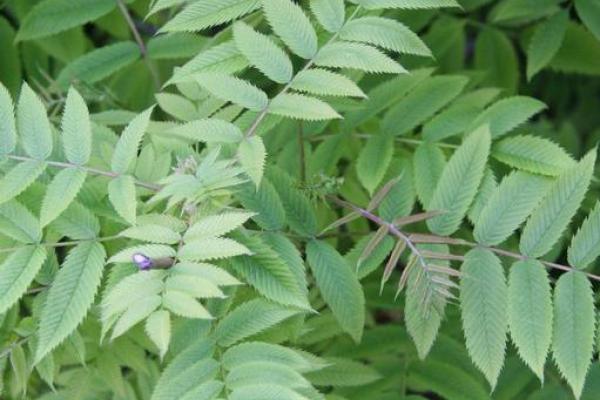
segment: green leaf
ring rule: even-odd
[[[547,178],[529,174],[524,172],[517,171],[510,174],[502,181],[488,200],[476,221],[473,233],[477,242],[486,245],[496,245],[507,239],[525,220],[538,205],[550,186],[551,180]]]
[[[445,166],[428,208],[428,211],[444,211],[445,213],[428,220],[427,225],[432,232],[441,235],[449,235],[456,231],[474,199],[483,176],[489,150],[491,138],[486,126],[470,134],[456,151]]]
[[[475,68],[479,70],[486,71],[486,78],[483,83],[488,86],[506,89],[508,94],[512,94],[516,91],[519,79],[519,72],[517,56],[511,41],[504,32],[498,29],[490,27],[487,27],[479,32],[475,45]]]
[[[170,129],[168,133],[174,136],[183,138],[194,142],[199,141],[209,143],[235,143],[240,142],[243,138],[243,134],[237,126],[229,122],[212,118],[210,119],[202,119],[189,122]]]
[[[229,400],[306,400],[307,398],[299,394],[295,391],[285,386],[276,384],[262,383],[256,383],[256,384],[245,386],[232,391],[229,396]]]
[[[462,317],[467,349],[476,366],[483,372],[493,389],[496,384],[504,361],[506,345],[506,335],[508,330],[506,305],[508,301],[508,293],[503,269],[500,260],[490,250],[480,249],[473,249],[466,254],[461,270],[460,297]]]
[[[467,103],[459,103],[458,99],[456,102],[441,112],[425,123],[422,130],[423,138],[432,142],[437,142],[447,138],[461,134],[468,129],[474,119],[478,117],[484,105],[475,105]]]
[[[530,81],[534,75],[547,66],[558,51],[563,41],[566,31],[567,24],[569,17],[567,10],[557,13],[538,25],[535,30],[527,49],[527,77]]]
[[[552,322],[553,318],[550,281],[543,265],[538,260],[523,260],[515,263],[511,266],[508,285],[508,319],[511,336],[516,346],[520,356],[535,373],[542,382],[544,381],[544,367],[551,342],[552,334]]]
[[[373,73],[405,73],[407,72],[401,65],[385,54],[372,46],[360,43],[346,42],[331,42],[320,49],[314,59],[314,64],[318,66],[336,68],[348,68]]]
[[[197,118],[199,113],[195,103],[182,96],[170,93],[156,93],[155,97],[160,108],[177,119],[185,121],[191,121]]]
[[[241,141],[237,153],[239,162],[246,173],[248,175],[258,188],[261,182],[267,155],[266,152],[265,146],[261,137],[255,135]]]
[[[11,253],[0,266],[0,313],[3,313],[19,300],[33,280],[47,257],[47,253],[45,248],[40,246],[27,246],[19,249]]]
[[[16,344],[10,348],[10,352],[9,356],[11,369],[13,372],[14,386],[12,389],[20,393],[23,398],[27,390],[27,387],[30,371],[25,353],[21,344]]]
[[[416,198],[416,194],[411,159],[406,155],[393,159],[382,182],[389,182],[394,179],[396,183],[392,185],[388,193],[381,202],[378,208],[380,217],[388,221],[392,221],[397,218],[409,215],[413,209]]]
[[[391,8],[410,9],[408,10],[417,9],[444,8],[447,7],[461,7],[455,0],[357,0],[357,3],[369,10],[376,9]]]
[[[575,0],[575,7],[577,14],[584,24],[594,35],[600,41],[600,5],[597,1],[593,0]]]
[[[299,56],[306,59],[311,59],[317,53],[317,36],[308,18],[304,13],[300,6],[294,3],[290,0],[262,0],[263,10],[268,21],[273,30],[294,53]]]
[[[312,240],[307,244],[307,260],[315,277],[319,289],[324,300],[332,311],[334,316],[343,330],[349,334],[356,342],[360,342],[363,333],[365,310],[365,301],[362,288],[356,276],[344,259],[333,247],[322,241]]]
[[[579,24],[573,21],[569,21],[564,39],[561,47],[550,63],[550,67],[554,70],[562,72],[600,76],[600,69],[596,60],[600,57],[600,41],[589,31]]]
[[[534,115],[546,108],[546,105],[540,101],[530,97],[520,96],[513,96],[501,100],[495,103],[482,112],[472,123],[471,128],[476,128],[482,125],[487,124],[494,139],[498,138],[511,131],[525,122]]]
[[[246,342],[230,347],[223,355],[222,359],[223,367],[228,370],[232,370],[238,366],[248,364],[254,364],[258,362],[265,361],[283,366],[302,373],[321,369],[327,362],[316,357],[307,358],[303,352],[295,350],[286,346],[261,342]]]
[[[290,176],[280,169],[272,168],[268,171],[269,178],[280,198],[285,211],[287,221],[291,229],[301,235],[308,237],[314,237],[318,232],[318,225],[314,209],[310,201],[303,192],[297,188],[297,184]]]
[[[17,134],[13,103],[12,98],[6,87],[0,83],[0,157],[10,153],[14,150],[17,142]]]
[[[101,281],[106,254],[102,245],[95,242],[82,242],[70,251],[49,290],[48,295],[41,314],[38,338],[38,345],[35,355],[35,364],[42,360],[45,356],[69,336],[83,320],[94,300],[95,295]]]
[[[294,93],[283,93],[276,96],[269,105],[268,112],[271,114],[279,115],[290,118],[314,121],[342,118],[331,106],[323,101],[316,98]]]
[[[135,117],[124,129],[119,140],[116,145],[111,160],[111,170],[119,174],[123,174],[132,170],[136,159],[143,136],[148,127],[153,106]]]
[[[0,204],[4,203],[16,197],[29,187],[44,171],[46,167],[46,162],[35,160],[28,160],[16,165],[6,173],[0,180]]]
[[[291,266],[274,250],[270,247],[268,242],[257,236],[245,236],[239,235],[235,237],[252,251],[252,256],[239,257],[231,260],[232,266],[241,279],[252,286],[266,298],[284,305],[298,307],[310,310],[310,306],[305,292]]]
[[[249,184],[244,186],[240,191],[236,193],[245,209],[253,211],[257,214],[253,215],[253,220],[262,228],[266,230],[273,231],[279,230],[284,227],[286,220],[285,211],[281,200],[273,185],[265,178],[263,178],[257,190],[254,185]]]
[[[134,178],[129,175],[123,175],[111,180],[108,186],[108,194],[110,202],[121,217],[128,223],[135,226],[136,220],[136,211],[137,205],[136,192]]]
[[[48,186],[46,194],[43,199],[40,214],[40,222],[43,227],[52,221],[62,213],[70,204],[75,198],[82,187],[86,178],[87,174],[85,170],[77,168],[67,168],[62,170],[56,175]]]
[[[139,224],[136,226],[131,227],[120,232],[119,236],[130,238],[152,243],[175,244],[181,240],[181,236],[169,227],[153,224]]]
[[[580,397],[591,361],[593,350],[595,327],[595,316],[593,294],[591,284],[582,272],[572,271],[562,275],[556,284],[554,300],[554,330],[552,348],[555,361],[560,371],[571,387],[576,398]]]
[[[368,16],[360,18],[347,22],[340,32],[339,37],[344,40],[367,43],[389,50],[404,54],[411,54],[423,56],[432,56],[431,52],[419,37],[407,27],[403,24],[392,19],[373,16]]]
[[[358,178],[361,183],[371,195],[381,182],[391,162],[394,150],[394,139],[392,136],[383,134],[375,134],[370,137],[361,151],[358,157],[356,166]]]
[[[360,362],[347,359],[337,358],[327,358],[329,365],[322,369],[306,374],[307,378],[315,385],[322,386],[355,387],[370,384],[382,378],[379,372],[372,367],[364,364]]]
[[[328,31],[332,33],[338,32],[344,24],[345,18],[345,8],[343,0],[310,0],[310,6],[311,10],[320,24]]]
[[[97,237],[100,230],[100,225],[98,220],[94,214],[86,208],[77,202],[73,202],[51,225],[53,229],[63,235],[71,238],[80,240],[91,239]]]
[[[193,261],[201,261],[219,259],[251,254],[249,250],[243,245],[229,238],[206,238],[202,239],[189,241],[178,250],[178,255],[182,260]]]
[[[428,143],[423,143],[416,148],[413,158],[413,168],[416,193],[423,206],[427,209],[446,164],[446,159],[442,150],[436,145]]]
[[[167,290],[162,297],[162,303],[165,308],[178,315],[186,318],[209,319],[213,318],[209,312],[200,302],[190,295],[186,293],[176,290]],[[161,304],[160,296],[157,296],[158,298],[157,306]]]
[[[355,82],[343,75],[323,69],[315,68],[301,71],[295,76],[291,84],[291,88],[295,90],[319,95],[334,96],[343,96],[366,97],[362,90],[357,86]]]
[[[157,35],[149,39],[147,43],[148,57],[154,60],[187,59],[194,57],[203,49],[205,42],[204,38],[192,33],[180,32],[182,33],[173,33],[162,35]]]
[[[475,226],[483,209],[495,191],[498,185],[493,171],[488,167],[486,167],[478,192],[473,201],[468,212],[468,218]]]
[[[25,83],[22,87],[20,96],[17,107],[17,125],[21,143],[26,153],[35,159],[44,160],[52,153],[53,144],[52,133],[50,123],[47,116],[45,106],[35,92]]]
[[[252,213],[237,211],[230,211],[219,214],[211,215],[202,218],[193,224],[186,232],[184,236],[185,241],[196,240],[206,238],[221,236],[239,227],[255,214]]]
[[[174,17],[169,20],[159,31],[163,32],[190,31],[198,31],[215,26],[223,24],[243,16],[255,10],[260,7],[260,0],[204,0],[202,1],[194,2],[188,5]]]
[[[273,81],[284,84],[290,81],[292,77],[293,71],[292,63],[286,53],[281,49],[267,36],[257,32],[248,25],[243,22],[236,22],[233,27],[233,34],[236,45],[241,52],[249,61],[255,67]]]
[[[190,344],[173,359],[163,371],[154,388],[152,393],[151,400],[182,400],[184,395],[191,392],[197,387],[207,381],[215,378],[219,369],[219,364],[211,357],[214,351],[214,344],[210,341],[202,337],[195,336]],[[214,396],[207,398],[210,399],[214,398]]]
[[[584,221],[572,240],[568,252],[568,260],[570,265],[580,269],[586,269],[600,254],[600,203],[597,202],[595,207]]]
[[[220,73],[203,73],[194,75],[196,82],[214,96],[225,101],[229,101],[233,103],[241,106],[250,110],[259,112],[266,108],[268,104],[268,100],[267,96],[264,92],[248,82],[235,77]]]
[[[382,121],[382,128],[384,132],[393,135],[405,135],[431,117],[438,111],[459,95],[468,82],[468,78],[461,76],[438,76],[425,80],[387,111]]]
[[[298,311],[293,309],[284,307],[261,299],[254,299],[239,306],[225,316],[218,324],[215,331],[215,335],[219,344],[224,347],[228,347],[246,338],[261,332],[298,313]]]
[[[578,208],[585,195],[593,173],[596,156],[596,149],[587,154],[578,164],[564,172],[552,185],[548,193],[544,198],[538,208],[533,212],[522,233],[520,244],[520,251],[524,254],[531,257],[539,257],[549,252],[560,237]]]
[[[36,243],[42,240],[42,230],[39,222],[33,214],[24,206],[15,200],[11,200],[0,205],[0,231],[3,234],[23,243]]]
[[[88,162],[91,154],[92,137],[92,133],[89,112],[84,100],[78,92],[73,88],[69,88],[62,119],[62,139],[64,152],[68,161],[74,164],[83,165]]]
[[[27,14],[22,22],[17,35],[17,40],[26,40],[37,39],[49,36],[86,23],[95,20],[108,13],[117,6],[115,0],[78,0],[75,2],[68,0],[44,0],[36,4],[31,11]]]
[[[71,83],[81,81],[90,84],[98,82],[106,78],[138,60],[141,54],[139,48],[134,42],[126,41],[98,48],[82,55],[65,66],[60,72],[56,80],[59,86],[66,89]]]
[[[492,156],[502,162],[512,167],[538,174],[553,176],[558,176],[566,169],[570,168],[574,165],[574,161],[566,151],[558,145],[551,141],[545,138],[526,135],[521,136],[514,136],[506,138],[495,144],[492,150]]]

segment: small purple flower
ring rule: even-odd
[[[133,262],[140,268],[138,269],[145,271],[151,269],[153,265],[153,263],[152,259],[140,253],[134,253],[132,257]]]

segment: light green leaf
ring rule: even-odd
[[[125,128],[121,134],[120,138],[115,147],[111,161],[111,170],[117,173],[122,174],[129,172],[133,168],[143,136],[147,129],[150,121],[150,116],[153,110],[153,106],[135,117]]]
[[[157,35],[149,39],[147,43],[148,58],[155,60],[188,59],[197,55],[203,48],[207,41],[204,37],[195,34],[183,32],[161,35]]]
[[[207,216],[202,218],[193,224],[186,232],[184,236],[185,241],[197,240],[207,238],[221,236],[239,227],[255,214],[252,213],[239,211],[229,211],[224,213]]]
[[[538,205],[550,186],[550,179],[517,171],[504,178],[489,199],[475,223],[474,236],[477,242],[486,245],[496,245],[502,242],[511,235]]]
[[[560,371],[571,387],[576,398],[580,397],[591,362],[593,350],[595,327],[595,317],[593,293],[590,283],[582,272],[572,271],[562,275],[556,284],[554,300],[554,330],[552,347],[554,359]]]
[[[322,386],[357,387],[375,382],[381,378],[381,375],[372,367],[357,361],[341,358],[335,358],[331,357],[324,360],[331,364],[322,369],[306,374],[307,378],[315,385]]]
[[[237,153],[239,161],[246,174],[248,175],[258,188],[261,182],[264,170],[267,155],[265,146],[261,137],[255,135],[241,141]]]
[[[70,251],[49,290],[48,295],[41,314],[38,336],[38,345],[35,355],[35,364],[42,360],[45,356],[68,337],[82,321],[93,302],[97,290],[100,284],[106,256],[105,250],[101,244],[94,242],[82,242]]]
[[[13,252],[0,265],[0,313],[3,313],[11,307],[25,292],[42,266],[47,256],[45,247],[27,246]]]
[[[62,119],[62,141],[65,154],[68,161],[74,164],[83,165],[88,162],[91,154],[92,137],[92,133],[89,112],[84,100],[78,92],[73,88],[69,88]]]
[[[183,96],[170,93],[156,93],[155,97],[160,108],[177,119],[185,121],[191,121],[196,119],[199,115],[196,104]]]
[[[14,107],[11,95],[5,86],[0,82],[0,157],[10,153],[14,150],[17,142],[17,136]]]
[[[51,224],[52,228],[61,234],[71,238],[80,240],[91,239],[97,236],[100,230],[100,225],[98,220],[94,214],[82,205],[76,202],[72,202],[70,206]]]
[[[158,348],[161,359],[163,359],[168,349],[171,335],[171,328],[170,315],[167,311],[159,310],[151,314],[146,321],[145,328],[146,332],[150,338]]]
[[[86,53],[66,65],[60,72],[56,80],[59,86],[66,89],[71,83],[79,81],[91,84],[98,82],[108,77],[114,73],[132,64],[139,59],[141,54],[138,46],[134,42],[124,41],[96,49]]]
[[[230,395],[228,396],[229,400],[308,400],[308,398],[289,388],[288,387],[276,384],[262,383],[256,383],[256,384],[245,386],[232,391]]]
[[[463,143],[455,152],[445,167],[440,178],[428,208],[429,211],[444,211],[444,214],[432,218],[427,221],[427,225],[432,232],[441,235],[449,235],[456,231],[473,200],[483,176],[491,141],[490,133],[487,127],[482,127],[468,136]]]
[[[503,269],[500,261],[490,250],[480,249],[474,249],[465,254],[465,260],[461,268],[460,298],[462,317],[467,349],[476,366],[483,372],[493,389],[496,385],[504,361],[506,345],[506,335],[508,330],[506,305],[508,301],[508,293]]]
[[[26,153],[35,159],[44,160],[52,153],[53,144],[52,133],[50,123],[47,116],[45,106],[35,92],[24,82],[21,90],[21,94],[17,106],[17,126],[21,143]]]
[[[382,129],[387,133],[393,135],[405,135],[431,117],[438,111],[460,94],[468,82],[468,78],[461,76],[438,76],[423,81],[386,112],[382,121]]]
[[[218,324],[215,331],[215,335],[219,344],[224,347],[228,347],[246,338],[261,332],[298,313],[298,311],[293,309],[284,307],[261,299],[255,299],[242,304],[226,315]]]
[[[110,12],[116,5],[115,0],[78,0],[74,2],[70,0],[45,0],[37,3],[25,17],[21,24],[20,28],[17,35],[17,40],[26,40],[37,39],[49,36],[86,23],[94,20]]]
[[[411,54],[425,56],[432,56],[431,52],[419,37],[407,27],[403,24],[392,19],[373,16],[368,16],[356,19],[346,23],[340,32],[339,37],[344,40],[367,43],[400,53],[405,54]]]
[[[344,331],[348,333],[356,342],[360,342],[363,333],[365,310],[365,301],[362,288],[357,278],[343,257],[332,247],[323,241],[311,240],[307,246],[307,259],[316,280],[319,289],[324,300],[332,311],[334,316]]]
[[[521,357],[525,362],[536,374],[543,383],[544,380],[544,367],[551,342],[553,317],[552,310],[551,289],[548,275],[543,265],[538,260],[526,260],[516,262],[511,266],[508,285],[508,318],[511,336]]]
[[[557,13],[541,23],[537,26],[529,44],[527,50],[527,77],[529,80],[549,63],[558,51],[564,38],[569,17],[567,10]]]
[[[155,224],[138,224],[138,225],[126,229],[120,232],[119,236],[130,238],[152,243],[175,244],[181,240],[181,236],[171,228]]]
[[[130,303],[125,311],[118,319],[114,325],[114,328],[111,337],[112,341],[122,335],[138,323],[153,313],[162,303],[166,303],[166,295],[162,298],[158,295],[153,295],[145,298],[141,301]]]
[[[129,175],[123,175],[111,180],[108,186],[108,190],[109,200],[119,215],[128,223],[135,226],[136,220],[136,211],[137,205],[136,192],[134,178]]]
[[[255,10],[260,7],[260,0],[204,0],[191,3],[174,17],[169,20],[159,31],[164,32],[187,31],[198,31],[215,26],[223,24],[235,19],[243,16]]]
[[[243,245],[229,238],[207,238],[189,241],[178,250],[178,257],[183,260],[192,261],[201,261],[219,259],[251,254],[249,250]]]
[[[62,213],[70,204],[75,198],[82,187],[86,178],[87,174],[85,170],[77,168],[67,168],[62,170],[56,175],[48,186],[42,204],[40,214],[40,222],[43,227],[52,221]]]
[[[360,153],[358,157],[356,166],[358,178],[361,183],[371,195],[381,182],[391,162],[394,150],[394,139],[392,136],[380,133],[371,136],[367,141]]]
[[[578,208],[587,190],[593,172],[596,155],[595,149],[587,154],[578,164],[564,172],[552,185],[548,193],[544,198],[537,209],[533,212],[523,230],[520,243],[520,251],[524,254],[531,257],[539,257],[549,252],[560,237]]]
[[[267,96],[264,92],[248,82],[235,77],[220,73],[203,73],[194,75],[196,82],[214,96],[223,100],[231,102],[253,111],[261,111],[266,108],[268,104],[268,100]]]
[[[405,73],[407,72],[401,65],[385,54],[372,46],[360,43],[346,42],[332,42],[320,49],[314,59],[314,65],[325,67],[355,69],[372,73]]]
[[[42,240],[42,230],[39,222],[33,214],[24,206],[16,200],[14,200],[0,204],[0,232],[22,243],[36,243]]]
[[[501,88],[505,89],[507,94],[512,94],[516,91],[519,80],[519,71],[517,55],[512,43],[504,31],[487,25],[484,29],[480,30],[475,43],[475,61],[474,65],[477,70],[486,71],[486,79],[482,83],[488,86]]]
[[[294,3],[290,0],[262,0],[263,10],[268,21],[273,30],[294,53],[303,58],[310,59],[317,53],[317,36],[308,18],[304,13],[300,6]]]
[[[423,207],[427,209],[446,164],[446,159],[442,150],[436,145],[428,143],[423,143],[416,148],[413,158],[413,168],[416,193]]]
[[[291,88],[295,90],[319,95],[334,96],[343,96],[366,97],[362,90],[357,86],[355,82],[343,75],[323,69],[315,68],[299,72],[294,78],[291,84]]]
[[[345,18],[345,8],[343,0],[310,0],[310,6],[311,10],[320,24],[328,31],[332,33],[338,32],[344,24]]]
[[[600,5],[597,1],[593,0],[575,0],[575,7],[577,14],[584,24],[594,35],[596,39],[600,41]]]
[[[356,2],[367,9],[399,8],[402,9],[427,9],[434,8],[457,7],[461,6],[454,0],[357,0]]]
[[[568,260],[570,265],[579,269],[586,269],[600,254],[600,203],[597,202],[595,207],[584,221],[572,240],[568,252]]]
[[[286,117],[314,121],[342,118],[331,106],[323,101],[316,98],[294,93],[283,93],[276,96],[269,105],[268,112],[271,114],[280,115]]]
[[[161,258],[174,257],[176,254],[172,246],[157,244],[146,244],[142,245],[138,245],[124,249],[113,255],[108,261],[108,263],[132,263],[132,256],[136,253],[141,253],[150,258]]]
[[[223,355],[222,359],[223,367],[228,370],[232,370],[238,366],[248,364],[252,364],[263,361],[267,361],[271,363],[278,364],[302,373],[321,369],[326,365],[326,361],[315,357],[308,358],[301,352],[286,346],[261,342],[246,342],[230,347]]]
[[[482,112],[472,123],[471,128],[476,128],[482,125],[487,124],[494,139],[504,135],[525,122],[534,115],[546,108],[546,105],[540,101],[530,97],[520,96],[513,96],[501,100],[495,103]]]
[[[27,160],[16,165],[5,174],[0,180],[0,204],[4,203],[16,197],[29,187],[44,171],[46,167],[46,162],[35,160]]]
[[[272,80],[279,83],[286,83],[291,80],[293,72],[293,68],[290,60],[286,53],[281,49],[267,36],[257,32],[248,25],[241,21],[234,24],[233,29],[234,38],[236,45],[241,52],[249,61],[254,66]]]
[[[526,135],[521,136],[514,136],[506,138],[494,145],[492,151],[492,156],[502,162],[512,167],[538,174],[553,176],[557,176],[567,169],[574,165],[574,161],[566,151],[558,145],[551,141],[545,138]]]
[[[243,138],[243,134],[237,126],[229,122],[212,118],[192,121],[172,128],[167,132],[173,136],[180,137],[193,142],[199,141],[209,143],[235,143],[240,142]]]
[[[206,310],[202,304],[191,296],[183,292],[176,290],[167,290],[163,296],[162,301],[163,306],[173,313],[186,318],[209,319],[213,318],[211,314]]]
[[[197,277],[209,281],[218,286],[234,286],[242,284],[228,272],[221,268],[215,266],[211,264],[201,263],[179,262],[171,268],[171,272],[176,275]]]
[[[490,167],[486,167],[478,192],[475,197],[468,211],[468,218],[475,226],[483,209],[495,191],[498,185],[494,173]]]
[[[202,298],[224,298],[226,297],[222,291],[211,280],[188,274],[176,274],[168,277],[165,283],[165,289],[168,291],[172,291],[181,292],[195,298],[201,299]]]

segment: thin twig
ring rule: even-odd
[[[120,11],[127,23],[138,46],[143,59],[147,66],[151,76],[156,89],[159,90],[161,86],[159,75],[155,65],[152,61],[148,56],[147,48],[126,6],[123,2],[123,0],[116,0],[118,6]]]
[[[20,161],[38,161],[46,163],[48,166],[60,168],[78,168],[86,171],[92,174],[114,178],[119,177],[121,174],[115,172],[102,170],[90,167],[83,166],[67,162],[51,161],[46,160],[42,161],[29,157],[25,156],[11,155],[7,155],[6,157],[13,160]],[[161,186],[154,184],[141,181],[135,179],[135,185],[146,188],[153,191],[157,191],[161,189]]]
[[[575,271],[582,272],[591,280],[600,281],[600,276],[576,269],[570,266],[529,257],[522,254],[491,246],[487,246],[461,239],[456,239],[442,236],[405,233],[401,231],[393,224],[384,220],[368,211],[348,202],[332,196],[327,197],[339,205],[350,209],[358,213],[364,217],[381,226],[387,226],[390,233],[403,240],[415,255],[423,260],[426,256],[418,250],[414,244],[415,242],[430,243],[442,243],[452,245],[484,248],[498,255],[520,260],[535,259],[548,268],[556,269],[568,272]]]

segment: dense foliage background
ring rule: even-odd
[[[600,2],[593,0],[0,0],[0,399],[172,399],[293,400],[316,399],[597,399],[600,395],[600,329],[596,329],[600,244],[600,211],[596,155],[600,125]]]

